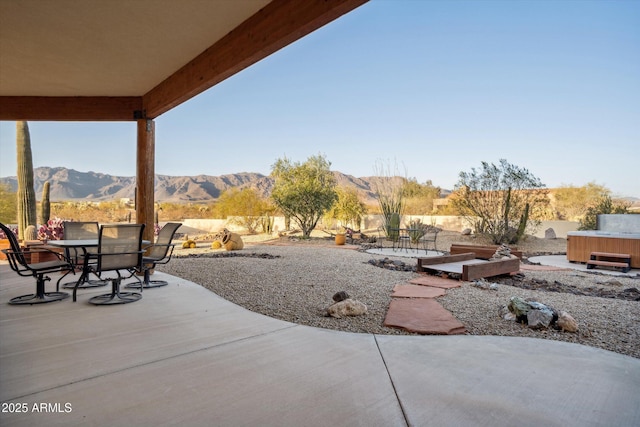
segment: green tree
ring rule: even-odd
[[[551,194],[555,212],[555,216],[557,219],[574,221],[579,220],[586,214],[588,208],[597,204],[605,196],[610,195],[610,190],[605,187],[594,182],[591,182],[581,187],[569,186],[565,186],[552,190]]]
[[[304,238],[309,238],[311,233],[324,213],[331,208],[337,198],[335,178],[330,170],[330,164],[323,155],[310,156],[305,163],[293,162],[287,158],[278,159],[272,167],[271,175],[274,179],[274,185],[271,196],[275,204],[284,214],[292,219],[301,228]]]
[[[217,203],[217,212],[224,217],[233,217],[232,222],[245,228],[251,233],[256,233],[257,228],[262,222],[264,215],[273,211],[273,208],[268,201],[261,197],[259,195],[255,189],[249,188],[240,189],[236,188],[232,188],[223,192],[220,196]]]
[[[621,201],[614,201],[608,194],[604,194],[593,206],[588,207],[584,217],[580,220],[578,230],[597,230],[597,216],[600,214],[628,214],[628,204]]]
[[[336,188],[337,198],[335,203],[326,215],[328,218],[337,219],[345,226],[350,226],[355,229],[359,229],[362,218],[366,213],[367,209],[364,203],[359,198],[356,189],[351,187],[341,187]]]
[[[535,226],[539,224],[539,217],[548,204],[547,190],[538,178],[533,175],[526,169],[508,163],[505,159],[501,159],[498,165],[483,162],[480,171],[473,167],[471,172],[460,172],[452,202],[457,210],[474,225],[477,233],[487,235],[496,244],[507,243],[511,244],[516,243],[524,236],[525,231],[528,226]]]
[[[12,224],[16,223],[17,217],[17,199],[16,192],[13,192],[8,184],[0,184],[0,222],[7,224]]]

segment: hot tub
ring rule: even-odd
[[[631,268],[640,268],[640,233],[614,232],[595,230],[589,231],[576,231],[567,233],[567,257],[568,261],[586,263],[590,258],[591,252],[605,252],[631,255]]]

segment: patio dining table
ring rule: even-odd
[[[62,248],[66,249],[75,248],[79,248],[85,250],[92,247],[98,247],[99,239],[80,239],[76,240],[53,240],[47,241],[48,245]],[[148,240],[142,240],[142,246],[148,246],[151,242]]]
[[[389,230],[395,238],[393,238],[393,251],[404,249],[406,253],[407,252],[414,249],[414,242],[416,250],[418,246],[417,240],[413,238],[416,233],[420,231],[419,229],[405,228],[393,228]]]
[[[99,244],[99,239],[95,239],[86,239],[64,240],[51,240],[47,242],[48,245],[65,249],[65,255],[71,263],[69,257],[69,249],[81,249],[84,255],[86,255],[89,248],[97,248]],[[89,281],[86,274],[82,273],[77,281],[64,285],[65,288],[81,288],[88,287],[103,286],[107,282],[101,281]],[[142,244],[143,248],[151,244],[150,240],[142,240]],[[80,283],[80,282],[86,280],[87,282],[87,287]],[[65,276],[72,272],[74,271],[68,271]],[[98,282],[104,282],[98,285],[96,283]]]

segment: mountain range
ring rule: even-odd
[[[37,200],[41,198],[43,182],[50,181],[50,201],[75,201],[79,200],[98,201],[109,201],[127,198],[134,199],[136,181],[135,177],[123,177],[94,172],[82,172],[61,167],[39,167],[34,169],[34,186]],[[177,203],[210,201],[219,197],[222,192],[231,188],[253,188],[263,197],[269,196],[273,187],[273,178],[257,173],[247,173],[243,172],[218,176],[201,175],[193,176],[177,176],[155,175],[155,200],[159,202],[172,202]],[[334,171],[338,185],[355,188],[365,203],[376,203],[373,190],[380,177],[370,177],[358,178]],[[0,177],[0,183],[8,184],[13,191],[17,190],[17,177]]]

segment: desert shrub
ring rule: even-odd
[[[240,189],[232,188],[222,193],[216,205],[216,212],[224,218],[231,217],[230,221],[246,229],[251,233],[256,233],[259,227],[264,228],[264,223],[265,217],[272,213],[274,208],[268,200],[261,197],[255,189],[249,188]]]
[[[526,169],[508,163],[505,159],[501,159],[498,165],[482,162],[482,169],[472,168],[471,172],[460,172],[459,179],[452,197],[452,202],[456,209],[474,226],[476,233],[486,235],[495,244],[507,243],[511,244],[516,243],[523,237],[527,228],[539,224],[540,212],[544,211],[549,201],[544,184]]]
[[[433,204],[434,200],[440,198],[441,188],[433,186],[432,182],[428,181],[424,184],[420,184],[413,178],[407,180],[404,185],[403,191],[405,202],[405,213],[411,215],[417,215],[432,214],[434,209]]]
[[[329,222],[334,219],[340,221],[343,226],[349,226],[354,229],[359,229],[362,218],[367,212],[367,209],[364,203],[360,200],[357,192],[354,188],[348,187],[337,187],[336,190],[338,197],[336,201],[331,208],[325,215],[325,217]]]
[[[580,221],[578,229],[581,230],[597,230],[597,216],[600,214],[629,214],[628,210],[629,206],[627,202],[613,200],[609,195],[605,195],[600,198],[596,204],[589,207],[584,216]]]
[[[580,187],[570,186],[565,186],[551,190],[552,204],[554,209],[556,219],[573,221],[582,219],[590,207],[594,207],[601,201],[603,197],[610,195],[610,189],[592,182]]]
[[[11,187],[8,185],[0,184],[0,221],[4,224],[13,224],[17,222],[17,200],[15,191],[11,191]]]

